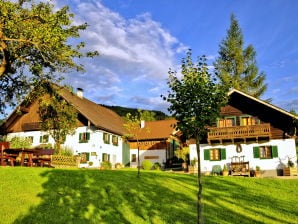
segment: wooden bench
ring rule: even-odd
[[[231,171],[231,175],[248,176],[250,176],[249,162],[231,162],[230,167]]]
[[[17,151],[10,149],[4,149],[3,151],[2,158],[6,160],[9,164],[10,163],[11,166],[15,166],[14,165],[16,161],[16,158],[19,157],[19,152],[21,151]]]
[[[39,165],[42,167],[46,164],[50,167],[51,167],[52,160],[52,156],[54,153],[54,149],[36,149],[34,153],[33,152],[33,157],[32,159],[34,164]]]

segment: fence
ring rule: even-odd
[[[52,163],[51,163],[53,167],[59,167],[63,168],[68,167],[79,167],[80,161],[81,158],[78,156],[71,156],[57,155],[53,155],[52,158]]]

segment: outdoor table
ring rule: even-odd
[[[21,162],[21,166],[24,166],[25,156],[28,155],[28,166],[31,166],[32,168],[33,164],[33,154],[38,150],[34,149],[23,149],[22,151]]]

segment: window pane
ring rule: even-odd
[[[132,154],[131,157],[131,162],[136,162],[136,154]]]

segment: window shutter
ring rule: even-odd
[[[204,150],[204,160],[210,160],[210,156],[209,149],[205,149],[207,150]]]
[[[221,160],[226,160],[226,149],[225,148],[221,148],[221,153],[220,151],[221,155]]]
[[[42,136],[40,136],[39,142],[42,143]]]
[[[272,156],[273,158],[277,158],[278,156],[278,147],[276,146],[272,146]]]
[[[253,147],[253,154],[254,158],[260,158],[260,152],[259,147]]]
[[[87,139],[85,140],[90,140],[90,132],[88,132],[86,133],[86,137]]]
[[[79,139],[81,142],[82,138],[82,133],[79,133]]]

